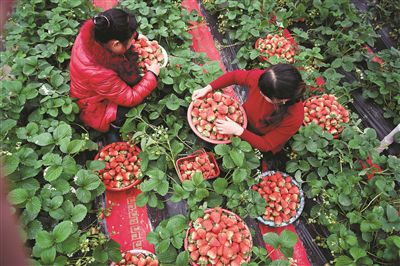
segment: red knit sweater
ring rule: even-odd
[[[242,70],[236,70],[225,74],[210,83],[210,84],[214,90],[223,88],[234,84],[244,86],[248,88],[248,96],[243,105],[248,119],[248,128],[244,130],[240,138],[250,143],[253,147],[258,149],[263,152],[270,151],[274,153],[278,152],[284,145],[298,130],[302,124],[304,117],[303,101],[300,101],[289,107],[287,114],[280,123],[272,126],[264,126],[263,121],[265,118],[272,114],[275,109],[274,105],[265,100],[265,99],[261,94],[258,84],[259,77],[263,74],[265,70],[255,69],[250,71]]]

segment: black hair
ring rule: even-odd
[[[111,40],[115,39],[125,44],[133,35],[136,31],[137,27],[137,22],[135,16],[132,14],[120,9],[113,8],[103,12],[93,18],[94,26],[94,34],[95,40],[101,43],[106,43]]]
[[[274,112],[264,120],[264,125],[273,125],[279,123],[286,115],[290,106],[302,100],[305,86],[300,73],[292,64],[277,64],[267,69],[260,77],[258,83],[261,93],[271,99],[290,99],[284,104],[279,104]]]

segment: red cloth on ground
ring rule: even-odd
[[[253,147],[258,149],[263,152],[270,151],[274,153],[278,152],[284,145],[299,129],[303,122],[304,115],[303,102],[301,101],[296,103],[288,108],[288,113],[278,125],[266,126],[263,124],[263,120],[272,114],[275,109],[274,104],[269,103],[261,94],[258,84],[259,77],[263,74],[265,70],[255,69],[253,70],[236,70],[225,74],[210,83],[213,89],[220,89],[235,84],[247,87],[248,89],[248,96],[243,105],[248,119],[248,129],[245,129],[240,138],[250,143]]]
[[[82,27],[75,41],[72,51],[70,63],[70,77],[71,81],[70,92],[70,96],[78,99],[77,104],[81,110],[80,117],[85,124],[99,131],[104,132],[109,130],[110,123],[116,119],[117,109],[118,105],[132,107],[137,105],[157,87],[157,80],[154,74],[148,72],[140,79],[139,73],[137,69],[136,62],[132,62],[132,58],[128,58],[124,55],[115,55],[105,48],[94,39],[94,25],[92,20],[88,20]],[[128,54],[134,57],[134,53],[131,49]],[[137,84],[132,87],[128,85]]]

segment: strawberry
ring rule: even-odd
[[[199,236],[200,239],[204,239],[206,235],[206,230],[205,230],[201,228],[197,230],[197,232]]]
[[[210,215],[210,219],[215,223],[219,223],[219,222],[221,218],[221,212],[212,212]]]
[[[233,242],[240,243],[242,240],[242,234],[238,232],[240,231],[238,229],[237,232],[233,235],[232,240]]]
[[[211,259],[215,259],[217,256],[217,247],[215,247],[211,248],[207,253],[207,256]]]
[[[211,247],[207,245],[203,245],[205,246],[201,246],[199,249],[199,251],[200,255],[205,256],[206,256]]]
[[[196,245],[192,244],[189,244],[188,249],[188,251],[192,252],[196,250],[197,250],[197,249]]]
[[[297,206],[296,202],[290,202],[288,206],[289,206],[289,209],[294,210],[296,210]]]
[[[190,252],[190,257],[193,261],[197,261],[199,259],[200,255],[199,251],[195,250],[197,251]]]
[[[229,105],[233,104],[233,100],[231,98],[225,97],[223,99],[223,103],[227,106],[231,106]]]
[[[235,255],[232,249],[230,248],[232,247],[229,247],[225,246],[224,251],[224,257],[230,259]]]
[[[217,109],[219,113],[219,114],[223,114],[223,115],[227,114],[229,110],[228,107],[229,106],[223,105],[219,105]]]
[[[213,238],[209,241],[209,245],[213,247],[218,247],[222,244],[218,241],[218,239],[214,237],[215,238]]]
[[[274,219],[275,224],[279,225],[282,224],[282,218],[280,216],[276,216]]]
[[[220,102],[223,96],[222,97],[222,93],[218,92],[215,92],[212,97],[214,98],[212,99],[216,102]]]
[[[289,193],[294,194],[298,194],[299,192],[299,190],[297,186],[293,186],[289,189]]]

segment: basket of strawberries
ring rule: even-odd
[[[252,186],[252,189],[256,191],[266,200],[267,204],[265,212],[263,216],[257,218],[258,220],[266,225],[274,227],[279,227],[288,225],[294,222],[302,213],[304,206],[304,194],[299,184],[290,176],[288,174],[277,171],[267,171],[262,174],[260,182],[257,184]]]
[[[247,125],[247,118],[244,110],[240,103],[231,97],[220,92],[210,92],[204,97],[192,101],[188,108],[187,117],[190,127],[198,137],[210,143],[217,144],[225,144],[231,142],[230,135],[220,134],[216,127],[215,121],[218,119],[225,119],[227,117],[236,122],[245,128]]]
[[[158,260],[154,254],[146,250],[138,249],[133,249],[135,250],[130,250],[122,253],[122,260],[116,263],[114,262],[109,266],[158,266],[159,264]]]
[[[184,247],[189,253],[191,265],[195,266],[200,265],[240,265],[249,261],[251,257],[251,251],[253,243],[249,228],[239,216],[227,210],[220,208],[215,208],[204,211],[204,216],[198,218],[194,221],[190,223],[190,227],[187,231],[184,243]]]
[[[274,56],[285,59],[288,63],[294,63],[294,57],[296,53],[296,46],[289,40],[283,36],[276,34],[269,34],[264,38],[258,38],[255,44],[255,49],[261,53],[260,57],[259,57],[261,61],[268,61],[268,58]]]
[[[183,181],[191,179],[193,175],[197,172],[201,172],[203,177],[205,180],[214,178],[219,176],[220,172],[219,168],[216,161],[213,152],[207,152],[203,149],[202,149],[195,152],[188,156],[181,158],[176,161],[176,168],[181,181]]]
[[[142,175],[140,165],[140,159],[137,155],[141,152],[140,147],[134,146],[127,142],[114,142],[102,148],[100,152],[96,155],[95,160],[104,161],[106,165],[104,169],[100,170],[98,173],[107,190],[116,191],[122,191],[127,190],[137,185],[141,182],[141,177]]]
[[[139,55],[139,59],[138,66],[144,73],[146,69],[146,64],[150,65],[152,61],[156,60],[160,65],[161,68],[165,67],[168,63],[168,55],[166,51],[158,42],[154,40],[150,41],[145,36],[140,36],[138,40],[133,42],[135,49]]]
[[[304,103],[304,120],[303,124],[307,126],[309,124],[313,122],[320,126],[324,130],[330,132],[336,139],[344,128],[343,125],[349,122],[349,112],[339,103],[334,95],[324,94],[320,96],[314,96],[307,99]]]

